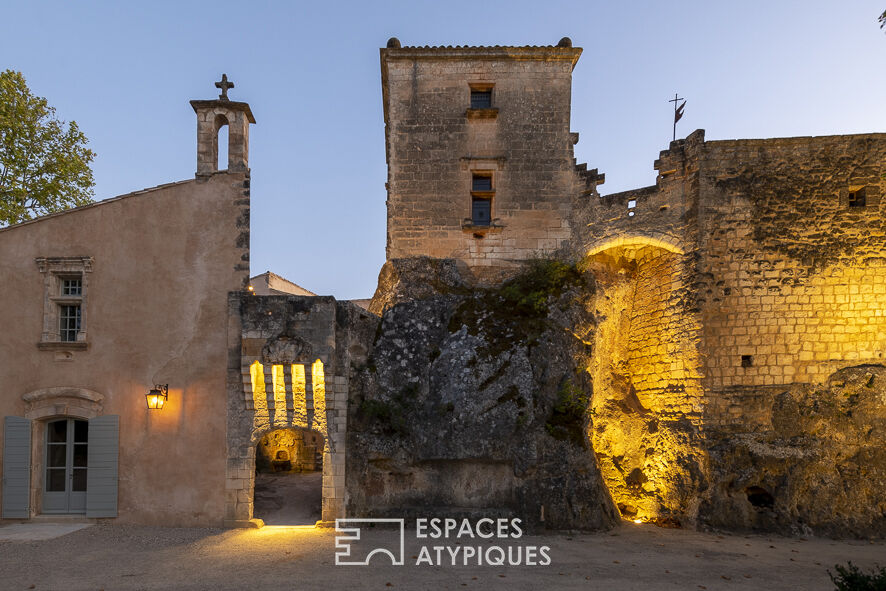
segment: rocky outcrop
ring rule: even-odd
[[[864,365],[840,369],[824,384],[795,383],[787,386],[702,388],[695,358],[680,363],[650,363],[666,353],[694,351],[682,313],[666,284],[670,254],[644,258],[637,255],[625,273],[589,264],[586,272],[556,261],[531,262],[524,273],[494,289],[473,287],[452,261],[413,259],[388,262],[374,303],[383,316],[374,324],[364,320],[347,345],[351,354],[347,447],[348,514],[399,517],[518,516],[531,528],[601,529],[611,526],[620,516],[674,526],[774,532],[790,535],[884,536],[886,526],[886,366]]]
[[[571,267],[558,263],[539,263],[527,273],[497,290],[435,294],[389,306],[381,321],[368,362],[352,373],[347,465],[350,514],[380,516],[519,516],[528,527],[599,529],[610,527],[619,518],[601,479],[587,436],[587,405],[591,387],[583,368],[590,350],[572,333],[573,316],[584,314],[582,298],[593,292],[593,282]],[[465,285],[458,277],[445,275],[449,267],[446,261],[424,266],[418,281],[431,275],[448,287]],[[414,285],[404,286],[405,273],[398,276],[397,294],[416,293]]]
[[[765,391],[734,392],[732,396],[761,401],[760,417],[749,415],[743,428],[711,430],[708,434],[712,487],[699,512],[701,524],[732,530],[774,531],[791,535],[817,535],[879,537],[886,535],[886,375],[886,366],[866,365],[844,369],[833,374],[826,385],[796,384],[790,387]],[[759,423],[756,431],[747,431],[747,423]]]
[[[387,309],[397,303],[427,298],[436,295],[451,293],[464,294],[468,293],[473,283],[473,276],[465,263],[451,259],[438,259],[427,257],[414,257],[388,260],[383,266],[379,275],[377,288],[370,304],[369,311],[380,316]]]

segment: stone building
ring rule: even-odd
[[[883,358],[886,348],[886,240],[880,197],[886,189],[886,134],[705,142],[703,129],[671,144],[655,163],[656,185],[603,197],[596,192],[604,176],[574,165],[569,119],[570,73],[581,52],[565,39],[555,47],[404,47],[394,38],[381,53],[388,164],[388,263],[380,278],[394,286],[400,257],[450,257],[465,263],[480,283],[513,275],[515,264],[538,256],[555,255],[589,269],[595,276],[593,355],[585,368],[593,380],[592,421],[588,435],[609,493],[624,517],[655,521],[699,522],[728,527],[775,527],[775,522],[819,530],[885,533],[883,481],[886,474]],[[852,426],[841,423],[846,415],[858,418]],[[862,376],[869,390],[855,388]]]
[[[3,418],[2,518],[27,518],[42,514],[84,514],[88,517],[114,517],[125,523],[195,525],[221,524],[225,500],[225,429],[228,292],[246,289],[249,277],[249,211],[248,126],[255,121],[247,104],[228,100],[192,101],[197,116],[198,142],[197,174],[193,179],[144,190],[0,229],[0,288],[4,329],[0,334],[0,414]],[[227,170],[218,171],[216,138],[221,125],[230,126]],[[156,385],[169,392],[162,410],[148,410],[146,397]]]
[[[395,38],[381,52],[382,81],[388,178],[387,258],[394,259],[420,255],[463,260],[481,277],[493,280],[525,259],[555,252],[571,235],[572,203],[576,196],[592,190],[598,176],[584,166],[576,167],[572,151],[579,134],[570,132],[571,74],[582,51],[565,38],[555,47],[402,47]]]
[[[198,116],[197,177],[0,230],[0,273],[7,330],[0,334],[0,415],[4,416],[2,517],[25,518],[44,513],[77,513],[135,523],[254,526],[256,464],[282,472],[322,468],[322,521],[344,516],[483,515],[521,516],[531,526],[602,528],[620,518],[686,525],[882,536],[886,503],[886,232],[880,197],[886,189],[886,134],[705,142],[702,129],[670,145],[655,162],[656,185],[609,196],[597,193],[604,175],[574,162],[578,134],[569,130],[572,70],[582,51],[565,38],[553,47],[404,47],[394,38],[380,52],[388,175],[387,259],[371,306],[314,295],[271,273],[249,276],[248,105],[227,100],[191,101]],[[230,125],[228,170],[217,170],[217,131]],[[147,410],[145,397],[154,386],[170,385],[164,410]]]

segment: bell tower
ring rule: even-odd
[[[228,125],[228,153],[227,172],[248,172],[248,150],[249,124],[254,124],[255,120],[248,103],[228,100],[227,91],[235,86],[223,73],[221,80],[214,85],[222,91],[217,100],[191,100],[190,104],[197,115],[197,166],[196,177],[205,176],[219,172],[218,161],[218,143],[219,131],[223,126]]]

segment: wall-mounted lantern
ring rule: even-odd
[[[161,410],[168,399],[168,384],[164,385],[154,385],[152,389],[146,394],[147,408],[153,410]]]

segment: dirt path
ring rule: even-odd
[[[322,493],[322,471],[285,474],[256,474],[254,503],[254,515],[269,525],[312,525],[321,519]]]
[[[526,536],[516,541],[523,545],[549,546],[550,566],[495,567],[491,566],[415,566],[421,548],[412,531],[406,533],[406,566],[391,566],[378,559],[367,566],[335,566],[335,532],[331,530],[268,527],[260,530],[177,529],[97,525],[53,540],[26,542],[0,542],[0,589],[117,590],[144,589],[392,589],[528,589],[639,590],[656,589],[761,590],[833,590],[825,570],[848,560],[867,568],[877,562],[886,563],[886,542],[804,540],[759,536],[719,535],[627,525],[603,534]],[[365,530],[363,542],[389,546],[400,541],[394,531]],[[421,540],[432,546],[440,541]],[[467,545],[477,545],[477,540],[467,540]]]

